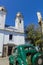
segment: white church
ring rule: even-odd
[[[5,56],[10,56],[8,55],[12,54],[14,47],[14,46],[18,45],[25,44],[24,30],[24,23],[22,14],[19,12],[16,14],[15,22],[15,26],[9,26],[7,27],[5,26],[6,16],[7,13],[5,8],[1,6],[0,7],[0,57]]]

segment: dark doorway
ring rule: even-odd
[[[8,46],[8,56],[12,54],[12,49],[13,47],[12,46]]]

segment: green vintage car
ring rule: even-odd
[[[9,64],[12,65],[30,65],[28,63],[31,61],[31,65],[43,65],[43,53],[38,50],[31,44],[23,44],[25,45],[20,45],[15,47],[12,55],[9,56]],[[30,57],[31,55],[31,60],[29,62],[27,58],[28,57]]]

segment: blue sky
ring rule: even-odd
[[[10,25],[14,25],[15,21],[14,22],[17,11],[18,12],[19,12],[23,13],[24,19],[24,24],[27,25],[33,23],[36,25],[38,24],[37,14],[36,16],[37,11],[40,11],[43,17],[43,0],[0,0],[0,5],[4,6],[5,7],[7,11],[6,24]]]

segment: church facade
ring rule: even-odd
[[[0,57],[3,56],[7,56],[13,53],[14,47],[17,45],[25,44],[24,30],[24,23],[22,14],[19,12],[16,14],[15,22],[15,26],[7,26],[9,27],[5,26],[6,15],[7,13],[5,8],[1,6],[0,9]]]

